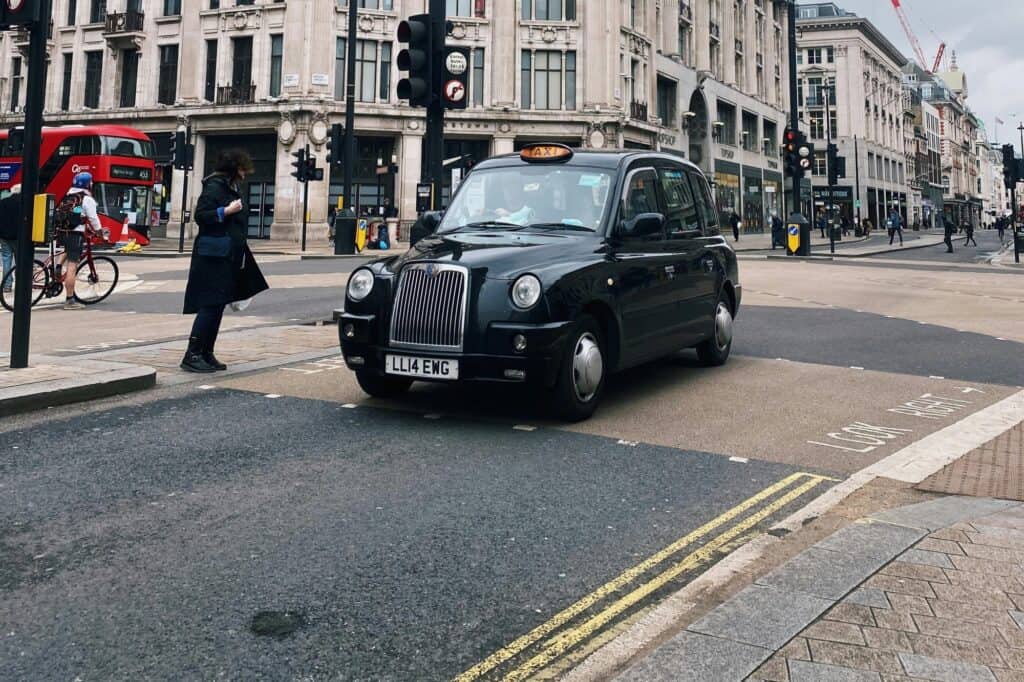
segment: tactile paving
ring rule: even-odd
[[[919,490],[940,493],[1024,501],[1024,420],[1013,428],[947,466],[918,485]]]

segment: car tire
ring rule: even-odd
[[[382,375],[367,371],[356,371],[356,378],[359,385],[364,392],[373,397],[386,399],[400,396],[407,392],[413,383],[412,379]]]
[[[715,313],[711,321],[712,328],[710,337],[696,346],[698,358],[702,365],[710,367],[724,365],[727,361],[730,354],[733,338],[733,327],[734,313],[729,299],[724,290],[720,295],[715,307]]]
[[[604,338],[597,320],[588,313],[578,319],[569,334],[555,384],[548,396],[548,410],[558,418],[566,421],[575,422],[587,419],[593,415],[602,398],[606,379],[607,355]]]

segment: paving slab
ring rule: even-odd
[[[954,496],[950,496],[871,515],[871,519],[892,524],[934,531],[948,527],[967,519],[979,517],[1013,507],[1020,506],[1020,502]]]
[[[755,584],[793,592],[798,592],[832,600],[840,599],[869,577],[886,563],[887,559],[861,554],[849,554],[817,548],[811,548],[795,557],[785,564],[757,581]]]
[[[944,682],[995,682],[996,678],[990,669],[982,665],[953,661],[915,654],[905,653],[900,653],[899,658],[909,676]]]
[[[862,554],[886,560],[890,560],[911,546],[926,534],[921,530],[887,523],[868,523],[858,522],[841,529],[818,544],[817,548],[850,554]]]
[[[152,367],[144,365],[81,359],[71,360],[46,356],[35,356],[30,359],[30,366],[22,369],[12,369],[7,367],[0,369],[0,417],[12,415],[56,406],[119,395],[153,387],[156,382],[156,370]]]
[[[755,670],[771,653],[768,649],[692,632],[683,632],[668,642],[654,654],[644,659],[640,664],[617,677],[617,682],[675,682],[679,680],[741,680]]]
[[[790,660],[788,664],[790,682],[881,682],[881,676],[875,672],[865,671],[839,666],[803,661]]]

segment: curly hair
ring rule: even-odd
[[[245,150],[235,148],[223,151],[218,156],[214,168],[216,172],[224,174],[233,179],[238,177],[240,171],[250,175],[254,170],[254,166],[250,156]]]

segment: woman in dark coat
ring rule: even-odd
[[[217,360],[213,352],[225,306],[230,303],[245,300],[269,288],[247,245],[247,224],[238,186],[253,169],[249,155],[240,149],[222,152],[216,163],[215,172],[203,180],[203,189],[195,208],[195,219],[198,226],[198,234],[193,246],[191,263],[185,295],[183,314],[197,314],[181,366],[186,371],[205,373],[226,369],[226,365]]]

